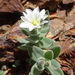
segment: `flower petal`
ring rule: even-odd
[[[39,15],[39,7],[36,7],[33,11],[33,15],[34,19],[37,19]]]
[[[23,21],[27,21],[30,22],[32,20],[27,16],[21,16],[21,18]]]
[[[41,10],[41,12],[39,14],[38,20],[39,19],[40,20],[44,20],[45,14],[45,9]]]
[[[32,17],[30,14],[26,14],[24,11],[23,14],[25,18],[21,17],[21,18],[24,22],[26,20],[27,21],[31,21],[32,20],[31,16]],[[25,20],[24,21],[24,19],[25,19]]]
[[[49,15],[45,15],[43,18],[43,20],[47,18],[48,16]]]
[[[25,28],[25,22],[23,22],[19,25],[21,28]]]
[[[21,16],[21,18],[24,22],[25,21],[25,17],[23,16]]]
[[[39,16],[41,16],[41,15],[44,16],[45,14],[45,9],[43,9],[40,11],[40,15]]]
[[[32,10],[30,9],[26,9],[26,13],[30,15],[32,14]]]
[[[29,22],[26,21],[20,24],[21,29],[22,28],[28,28],[30,31],[34,29],[36,27]]]
[[[48,21],[44,21],[40,24],[42,25],[46,23],[48,23]]]
[[[26,9],[26,13],[27,13],[25,16],[25,17],[30,19],[31,21],[33,17],[33,11],[30,9]]]
[[[39,25],[37,25],[36,28],[41,28],[41,26]]]
[[[24,11],[23,14],[25,17],[27,15]]]
[[[37,7],[33,10],[33,14],[35,14],[35,15],[39,13],[39,7]]]

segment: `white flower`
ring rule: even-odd
[[[39,25],[41,25],[48,22],[47,20],[44,20],[49,16],[44,13],[46,13],[45,9],[44,9],[40,11],[39,12],[39,7],[36,7],[33,11],[30,9],[26,9],[26,14],[24,11],[23,14],[25,16],[21,16],[21,18],[23,21],[20,25],[21,28],[27,28],[31,31],[36,28],[41,28],[41,26]]]

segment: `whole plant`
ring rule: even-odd
[[[33,10],[29,9],[26,9],[26,12],[23,12],[23,16],[21,16],[22,21],[19,26],[20,27],[22,31],[27,37],[23,39],[22,38],[18,38],[18,40],[21,44],[21,46],[17,47],[20,49],[28,52],[28,55],[31,57],[25,61],[29,60],[27,61],[32,64],[31,71],[30,69],[29,75],[41,75],[44,70],[48,71],[50,75],[64,75],[63,70],[62,72],[61,66],[58,61],[57,62],[55,58],[59,55],[59,54],[61,50],[62,49],[58,46],[56,46],[57,42],[54,40],[46,37],[47,33],[48,34],[50,27],[49,28],[49,23],[50,19],[49,18],[49,14],[48,10],[43,9],[40,11],[39,7],[37,7]]]

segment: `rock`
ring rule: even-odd
[[[14,48],[17,48],[17,42],[18,44],[17,39],[19,37],[23,37],[21,38],[25,37],[25,36],[20,29],[18,25],[18,23],[14,24],[10,30],[5,34],[0,37],[0,48],[3,49],[13,48],[14,51]]]
[[[9,63],[15,62],[14,61],[14,52],[4,50],[0,50],[0,62],[2,62],[2,64]]]
[[[25,5],[22,1],[22,4],[24,4],[24,8],[32,8],[33,9],[37,6],[41,7],[43,5],[49,2],[49,0],[30,0],[25,3]],[[52,0],[50,0],[50,1],[51,1]]]
[[[64,19],[66,16],[66,10],[60,10],[62,11],[58,11],[57,15],[55,16],[60,19]]]
[[[63,4],[67,4],[75,2],[75,0],[62,0]]]
[[[42,9],[44,8],[45,9],[49,9],[51,11],[52,10],[53,11],[57,9],[57,5],[59,1],[55,0],[30,0],[28,1],[24,4],[25,9],[26,8],[30,8],[33,9],[37,6],[39,6],[41,10]]]
[[[71,16],[75,14],[75,4],[72,9],[68,14],[68,16]]]
[[[11,28],[6,32],[8,33],[6,33],[1,36],[0,37],[0,62],[3,64],[10,64],[14,62],[15,60],[16,59],[23,60],[28,57],[26,56],[27,54],[27,53],[22,51],[18,49],[18,47],[20,44],[17,39],[18,38],[25,38],[25,36],[22,32],[18,25],[20,24],[18,23],[15,24],[11,27],[13,28]],[[24,58],[23,59],[23,57],[24,57]]]
[[[26,9],[29,8],[33,9],[36,8],[36,5],[32,3],[29,1],[27,1],[24,5],[25,10]]]
[[[70,23],[74,21],[75,21],[75,14],[71,16],[67,16],[65,19],[65,23]]]
[[[24,9],[20,1],[18,0],[0,0],[0,12],[13,12],[11,13],[19,11],[17,12],[23,12],[24,10]]]
[[[0,25],[2,25],[7,24],[12,25],[17,22],[20,18],[20,15],[21,17],[23,10],[24,12],[24,8],[19,0],[0,0]]]
[[[20,17],[22,14],[18,12],[11,13],[9,12],[1,12],[0,15],[0,23],[1,27],[3,25],[8,25],[6,24],[11,25],[12,25],[16,23],[20,18]]]
[[[0,27],[0,34],[3,34],[7,32],[11,27],[11,25],[3,25],[1,26]]]
[[[74,27],[75,25],[75,14],[71,16],[67,16],[65,19],[65,23],[66,23],[64,26],[64,30],[68,30]]]
[[[50,24],[49,27],[50,25],[50,30],[47,37],[51,38],[55,36],[60,33],[63,29],[64,28],[63,25],[64,27],[64,22],[62,20],[58,19],[52,19],[54,20],[50,20]],[[50,35],[51,35],[51,36],[50,37]]]

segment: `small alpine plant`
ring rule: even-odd
[[[29,75],[41,75],[44,70],[49,71],[47,72],[51,75],[64,75],[64,74],[61,68],[60,68],[61,66],[60,65],[55,59],[59,54],[61,50],[62,49],[58,46],[56,46],[57,42],[55,42],[55,40],[47,38],[46,36],[49,31],[49,19],[48,15],[49,17],[49,12],[47,10],[43,9],[42,9],[40,12],[39,7],[37,7],[33,10],[29,9],[26,9],[26,12],[23,12],[23,16],[21,16],[22,21],[19,26],[20,27],[22,31],[27,37],[23,39],[22,38],[18,38],[18,40],[21,44],[21,46],[17,47],[20,49],[28,52],[28,55],[31,57],[25,61],[29,60],[28,61],[32,66],[31,71],[30,69]]]

